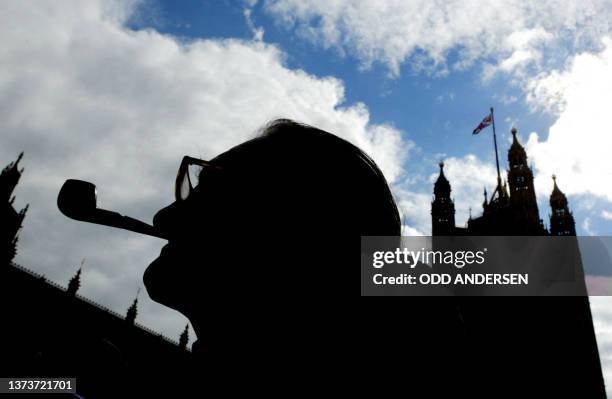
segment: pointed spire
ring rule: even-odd
[[[451,187],[449,182],[444,175],[444,162],[440,160],[439,164],[440,170],[439,175],[434,185],[434,197],[432,203],[431,213],[432,217],[432,235],[452,235],[455,228],[455,212],[453,200],[451,198]]]
[[[485,186],[483,196],[484,196],[484,200],[482,205],[484,210],[485,209],[488,205],[488,196],[487,191]]]
[[[508,160],[510,168],[511,169],[518,167],[523,167],[527,168],[528,166],[527,154],[523,146],[519,142],[517,138],[517,130],[514,125],[511,130],[511,133],[513,137],[511,146],[508,152]]]
[[[70,280],[66,292],[70,295],[76,295],[77,292],[80,287],[80,278],[82,271],[83,266],[85,262],[85,258],[83,258],[81,262],[80,266],[77,272]]]
[[[444,177],[445,179],[444,172],[444,167],[445,165],[443,160],[442,160],[438,163],[440,171],[439,173],[439,177]]]
[[[13,193],[20,179],[22,170],[18,170],[18,164],[23,156],[23,152],[18,156],[17,160],[10,163],[0,171],[0,202],[6,201],[5,210],[2,214],[1,219],[3,241],[0,250],[1,261],[5,264],[10,264],[13,260],[17,253],[17,249],[18,235],[23,223],[24,218],[28,208],[27,206],[18,212],[14,207],[15,197]]]
[[[18,168],[18,165],[23,156],[23,152],[21,152],[18,157],[17,160],[10,163],[1,171],[0,176],[0,180],[1,196],[2,200],[11,201],[11,197],[14,190],[18,183],[23,172],[23,167],[20,171]]]
[[[125,320],[130,324],[134,324],[137,315],[138,309],[137,311],[138,301],[138,296],[140,291],[140,287],[139,287],[135,298],[131,306],[128,308]]]
[[[553,189],[550,198],[550,204],[553,209],[562,209],[566,207],[568,203],[567,198],[563,192],[559,188],[556,181],[556,175],[552,174],[553,184]]]
[[[550,229],[551,235],[570,236],[576,236],[575,221],[571,212],[569,209],[567,198],[563,192],[559,188],[556,181],[556,176],[553,174],[553,190],[550,196],[550,204],[552,212],[550,219]]]
[[[188,341],[189,341],[189,324],[186,324],[184,331],[181,334],[179,340],[179,347],[182,349],[186,349]]]
[[[444,167],[445,165],[443,161],[439,161],[439,166],[440,170],[438,178],[434,185],[434,193],[436,197],[450,198],[451,189],[450,184],[444,174]]]

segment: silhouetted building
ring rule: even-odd
[[[76,295],[77,292],[80,287],[80,280],[82,269],[84,263],[84,259],[76,274],[70,279],[66,292],[70,295]]]
[[[125,321],[130,324],[135,324],[135,322],[138,311],[137,306],[138,308],[138,295],[137,295],[132,304],[128,309],[126,315]]]
[[[468,337],[466,344],[473,348],[466,367],[472,367],[484,386],[498,387],[507,386],[534,387],[521,393],[526,395],[547,393],[549,397],[581,394],[580,397],[601,398],[606,396],[598,350],[586,288],[583,284],[583,296],[529,297],[466,297],[456,298]],[[440,174],[434,185],[434,196],[431,209],[432,236],[576,236],[575,223],[566,198],[553,175],[554,187],[550,197],[550,230],[546,229],[540,217],[535,193],[533,173],[529,166],[526,151],[518,141],[515,128],[511,130],[513,138],[508,154],[507,183],[498,178],[494,191],[489,198],[485,187],[482,215],[469,219],[464,227],[455,227],[455,209],[451,193],[451,185],[444,173],[444,164],[440,162]],[[575,279],[584,282],[584,274],[577,250],[579,269]],[[579,242],[575,238],[572,245],[577,249]]]
[[[184,330],[180,336],[179,341],[179,347],[182,348],[186,348],[189,338],[189,326],[187,323]]]
[[[453,201],[451,197],[451,187],[449,182],[445,176],[443,171],[444,163],[440,161],[440,174],[434,185],[434,199],[432,203],[432,219],[435,221],[432,224],[432,235],[440,236],[453,235],[455,230],[455,209]]]
[[[20,212],[14,211],[12,193],[23,170],[16,169],[21,156],[3,170],[0,179],[2,222],[0,229],[2,239],[2,254],[8,254],[0,268],[0,305],[3,317],[1,341],[2,364],[0,376],[36,377],[51,376],[77,377],[77,389],[87,397],[113,397],[131,384],[142,384],[138,376],[165,373],[167,377],[187,369],[191,364],[192,354],[187,349],[187,336],[185,331],[181,335],[179,344],[137,323],[137,297],[128,309],[125,317],[78,294],[82,282],[82,264],[65,288],[48,280],[43,276],[11,261],[15,254],[17,235],[25,214],[25,209]]]
[[[550,234],[554,236],[574,236],[576,235],[574,218],[568,207],[568,202],[565,195],[558,187],[556,181],[556,176],[553,175],[554,186],[553,191],[550,197],[550,204],[552,212],[550,216]]]
[[[0,174],[0,220],[2,224],[0,230],[0,261],[7,263],[11,261],[15,257],[18,239],[17,235],[22,225],[28,206],[24,208],[19,212],[14,209],[13,204],[15,198],[13,195],[14,190],[18,183],[23,169],[19,170],[18,165],[23,156],[22,152],[16,160],[4,168]]]
[[[454,204],[451,198],[451,186],[443,172],[443,163],[440,164],[440,174],[434,186],[434,199],[432,203],[432,235],[436,236],[447,235],[473,235],[477,236],[500,235],[529,235],[536,236],[552,234],[545,229],[543,222],[540,218],[533,180],[533,172],[529,166],[526,152],[516,137],[516,128],[512,128],[513,141],[508,152],[508,161],[507,182],[498,181],[490,198],[488,198],[486,188],[484,192],[483,211],[481,216],[474,218],[470,217],[465,227],[455,227],[455,211]],[[565,223],[573,223],[573,217],[567,208],[567,199],[563,205],[558,205],[558,199],[553,206],[553,197],[564,196],[558,188],[555,181],[555,188],[551,197],[551,207],[555,208],[560,206],[567,211],[562,217]],[[574,230],[572,234],[554,234],[557,235],[576,235]]]

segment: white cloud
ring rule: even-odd
[[[456,221],[456,226],[464,226],[468,219],[470,207],[472,210],[472,216],[476,217],[482,214],[482,205],[484,198],[483,192],[485,187],[487,188],[489,199],[492,194],[497,181],[497,174],[494,167],[489,163],[483,162],[471,153],[461,158],[451,157],[444,160],[444,172],[451,185],[451,196],[455,199]],[[429,176],[432,183],[438,178],[438,172]]]
[[[333,2],[324,2],[313,0],[267,0],[265,9],[284,25],[294,28],[299,35],[325,48],[335,48],[355,55],[366,68],[376,62],[386,65],[394,76],[398,76],[401,64],[407,62],[418,69],[424,67],[446,73],[448,56],[455,49],[457,57],[453,67],[464,68],[471,66],[477,60],[484,60],[490,63],[486,73],[490,76],[497,71],[520,71],[530,65],[539,63],[547,49],[554,49],[562,43],[571,48],[585,48],[610,30],[612,4],[607,0],[567,0],[561,3],[553,0],[532,1],[524,0],[460,0],[432,1],[428,0],[408,1],[395,0],[367,1],[338,0]]]
[[[469,154],[463,157],[450,157],[445,159],[444,173],[451,185],[451,195],[454,199],[456,214],[456,226],[464,226],[467,222],[471,207],[473,218],[482,214],[483,191],[486,186],[490,198],[496,182],[496,170],[489,164],[481,161],[474,154]],[[414,236],[431,234],[431,203],[433,199],[433,185],[439,175],[439,171],[428,176],[426,185],[428,192],[408,190],[407,187],[423,187],[416,179],[407,177],[394,185],[393,189],[402,218],[403,226],[403,235]]]
[[[402,236],[424,236],[429,235],[421,231],[408,225],[403,225],[402,228]]]
[[[384,63],[396,77],[403,62],[423,66],[423,59],[435,68],[445,69],[449,54],[456,50],[456,66],[469,67],[477,60],[482,62],[484,79],[490,78],[499,73],[509,76],[526,93],[526,99],[534,110],[540,109],[559,116],[546,141],[532,135],[528,149],[538,172],[537,188],[549,190],[551,173],[556,172],[568,194],[589,193],[612,199],[612,185],[600,183],[611,179],[612,165],[604,165],[605,149],[612,146],[607,129],[607,104],[611,103],[612,69],[610,61],[612,56],[610,40],[601,38],[611,33],[612,3],[606,0],[578,0],[529,2],[520,0],[486,2],[480,1],[417,1],[407,2],[388,0],[375,2],[339,0],[332,3],[300,0],[267,0],[264,9],[283,23],[294,28],[298,34],[324,47],[334,47],[354,55],[367,67],[375,62]],[[601,53],[579,51],[599,49]],[[512,102],[511,98],[501,98],[501,102]]]
[[[587,235],[592,236],[596,235],[596,232],[593,230],[591,218],[590,217],[586,217],[583,221],[582,225],[582,229],[584,230]]]
[[[601,217],[607,220],[612,220],[612,211],[608,211],[604,210],[601,213]]]
[[[594,325],[604,379],[606,382],[607,393],[608,397],[612,397],[612,386],[609,381],[612,381],[612,298],[600,296],[590,298],[590,303],[592,311]]]
[[[555,111],[560,116],[550,128],[546,140],[535,133],[531,133],[527,145],[527,150],[536,167],[536,186],[547,188],[552,187],[551,174],[557,174],[559,187],[567,194],[592,194],[612,201],[612,163],[608,162],[612,139],[610,132],[610,105],[612,101],[612,40],[604,39],[604,50],[598,53],[584,53],[575,57],[564,70],[551,72],[533,81],[530,85],[531,94],[529,98],[532,106]]]
[[[173,177],[183,155],[187,154],[209,158],[252,136],[258,127],[275,117],[289,117],[329,130],[355,143],[373,156],[392,183],[400,178],[403,159],[413,144],[402,139],[399,131],[390,125],[371,125],[365,104],[344,104],[344,83],[332,77],[317,77],[300,70],[289,70],[283,63],[284,55],[278,48],[259,41],[203,40],[186,43],[152,30],[132,31],[122,25],[134,10],[134,4],[117,1],[48,1],[35,2],[0,2],[0,128],[4,142],[0,149],[0,163],[6,164],[24,150],[25,156],[22,162],[25,172],[17,191],[17,206],[30,202],[30,208],[20,239],[18,262],[44,274],[52,280],[66,283],[76,270],[81,258],[88,258],[83,276],[82,293],[121,313],[125,313],[142,281],[142,274],[148,263],[156,257],[162,241],[73,221],[61,215],[55,206],[56,196],[64,179],[72,177],[97,182],[101,205],[149,221],[157,209],[171,202]],[[183,330],[185,318],[152,302],[142,292],[138,320],[175,338]]]
[[[485,64],[483,71],[483,76],[484,80],[489,80],[497,73],[502,72],[521,76],[526,73],[525,69],[534,64],[538,65],[542,58],[542,54],[541,47],[553,39],[553,35],[539,26],[538,28],[516,31],[509,34],[504,40],[505,48],[508,48],[508,55],[499,57],[497,64]]]
[[[431,218],[430,214],[431,194],[419,192],[408,191],[403,183],[394,187],[394,194],[402,219],[402,235],[413,236],[431,235]]]
[[[263,38],[265,31],[263,27],[256,27],[253,21],[252,16],[252,8],[244,8],[243,13],[247,25],[253,36],[253,40],[258,41],[263,41]]]
[[[382,0],[376,2],[339,0],[331,3],[305,0],[267,0],[264,9],[298,34],[325,48],[332,47],[353,55],[366,67],[378,62],[387,66],[393,75],[398,76],[402,63],[407,63],[418,69],[427,64],[435,71],[447,71],[450,58],[455,64],[450,67],[465,68],[480,63],[485,80],[502,73],[526,95],[526,100],[533,110],[542,110],[558,117],[546,137],[536,134],[530,136],[527,150],[536,170],[536,185],[540,195],[548,195],[552,186],[551,175],[556,172],[563,190],[570,195],[578,194],[595,195],[612,201],[612,185],[603,182],[612,181],[612,164],[603,162],[612,143],[612,135],[608,134],[609,126],[609,105],[612,101],[612,39],[605,39],[606,35],[612,34],[612,2],[605,0],[526,1],[518,0],[485,2],[476,0],[426,1],[409,1]],[[502,95],[497,98],[504,103],[515,102],[516,98]]]

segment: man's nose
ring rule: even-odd
[[[153,218],[153,226],[159,230],[163,233],[170,239],[177,236],[179,232],[179,225],[181,210],[181,206],[178,202],[174,202],[167,206],[168,207],[163,208],[156,213]]]

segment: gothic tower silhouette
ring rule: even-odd
[[[558,188],[555,174],[553,177],[554,187],[550,197],[550,204],[552,212],[550,216],[550,233],[554,236],[576,236],[575,222],[572,214],[568,207],[568,202],[564,193]]]
[[[439,162],[440,172],[439,176],[434,185],[434,197],[431,210],[432,220],[432,235],[452,235],[455,228],[455,211],[454,204],[451,198],[451,186],[444,174],[444,162]]]
[[[136,296],[133,302],[129,308],[128,309],[126,313],[125,321],[129,324],[134,324],[138,313],[138,295],[140,291],[140,287]]]
[[[80,287],[81,282],[80,281],[82,270],[85,259],[83,259],[79,268],[76,274],[70,280],[66,290],[67,294],[72,295],[76,295],[77,292]]]
[[[187,347],[187,344],[189,340],[189,325],[188,323],[185,327],[184,331],[181,334],[179,340],[179,347],[184,349],[185,348]]]
[[[528,158],[525,150],[518,140],[516,127],[511,129],[513,141],[508,152],[508,159],[507,182],[498,181],[490,198],[487,197],[487,191],[485,187],[482,215],[474,218],[470,217],[465,227],[455,226],[455,211],[454,202],[450,199],[451,185],[443,171],[443,163],[440,163],[440,174],[434,185],[434,199],[431,210],[432,216],[432,236],[473,235],[531,235],[538,236],[552,234],[546,230],[540,217],[535,191],[533,173],[528,164]]]
[[[0,261],[8,264],[15,258],[17,250],[18,234],[24,220],[29,205],[18,212],[12,207],[15,199],[13,193],[20,179],[23,169],[18,168],[19,163],[23,156],[23,151],[15,161],[6,166],[0,174],[0,219],[2,222],[2,227],[0,230]]]
[[[508,178],[510,201],[514,209],[515,217],[516,222],[525,226],[529,226],[528,231],[532,229],[536,229],[541,225],[533,180],[533,174],[531,169],[528,165],[526,152],[521,144],[517,140],[517,131],[514,126],[511,131],[513,137],[513,141],[508,153],[509,170],[508,171]]]

